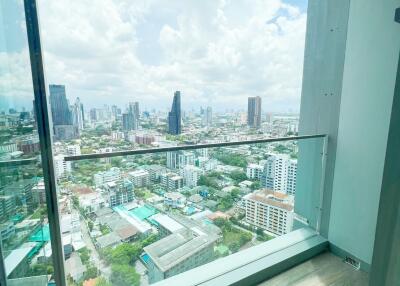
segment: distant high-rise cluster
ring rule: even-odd
[[[261,97],[257,96],[258,97],[249,97],[248,100],[248,106],[247,123],[249,127],[253,128],[257,128],[257,129],[261,127],[261,103],[262,105]]]
[[[182,130],[181,129],[181,98],[180,91],[176,91],[174,94],[173,102],[171,110],[168,115],[168,133],[173,135],[177,135],[181,134]]]
[[[123,130],[125,131],[138,130],[139,126],[140,113],[139,108],[139,103],[137,102],[130,102],[128,108],[127,112],[122,115]]]

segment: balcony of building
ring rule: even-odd
[[[1,188],[1,206],[5,216],[15,208],[30,215],[28,220],[20,221],[18,216],[11,217],[16,229],[2,228],[0,254],[0,285],[75,285],[88,269],[82,261],[77,240],[73,241],[73,228],[80,224],[85,231],[82,240],[91,247],[92,259],[101,275],[109,278],[113,270],[103,259],[100,250],[150,237],[153,232],[159,235],[159,240],[144,244],[137,260],[145,266],[142,273],[154,286],[241,285],[351,285],[389,286],[400,285],[400,226],[400,70],[399,65],[400,39],[400,1],[346,0],[309,0],[299,132],[298,136],[175,146],[64,156],[60,168],[107,164],[109,169],[87,174],[100,180],[102,199],[99,209],[87,202],[88,213],[80,209],[81,205],[72,199],[73,194],[63,193],[62,183],[73,180],[72,176],[57,178],[57,164],[53,154],[51,119],[49,115],[36,0],[25,0],[22,10],[25,16],[33,83],[40,151],[40,158],[4,160],[0,162],[1,179],[7,181],[11,173],[19,178],[17,187]],[[111,158],[120,158],[134,165],[144,158],[168,159],[170,154],[186,156],[207,149],[212,155],[228,153],[239,155],[242,147],[250,152],[273,149],[275,143],[283,145],[290,151],[286,158],[296,157],[296,191],[286,197],[267,188],[271,178],[264,178],[265,187],[255,191],[257,198],[252,197],[253,191],[243,186],[239,197],[231,195],[234,203],[252,230],[252,239],[239,247],[240,251],[228,251],[230,255],[213,259],[214,249],[225,239],[223,226],[218,227],[209,220],[197,220],[179,216],[189,204],[180,190],[183,177],[177,173],[163,173],[169,198],[159,194],[157,208],[135,198],[133,183],[113,169]],[[98,237],[90,237],[88,212],[98,220]],[[53,269],[29,269],[30,262],[40,259]],[[253,231],[259,225],[263,235],[275,237],[265,242],[254,243],[258,235]],[[35,200],[30,201],[31,180],[35,180],[43,175],[43,186],[35,182]],[[2,20],[6,19],[7,4],[0,2]],[[158,174],[136,182],[143,185],[162,175]],[[5,26],[0,32],[4,39],[12,38]],[[249,232],[243,225],[235,224],[236,231]],[[16,202],[9,200],[9,195],[19,191]],[[13,230],[19,234],[18,240],[7,240],[8,236],[13,237]],[[174,109],[180,100],[180,93],[174,95]],[[171,121],[177,117],[175,110],[168,115]],[[71,243],[65,243],[66,232],[70,234]],[[122,267],[133,267],[129,258]],[[70,223],[67,231],[63,222],[66,217]],[[102,182],[108,175],[114,182]],[[175,178],[173,183],[168,183],[168,177]]]

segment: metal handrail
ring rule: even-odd
[[[222,147],[242,145],[246,145],[263,143],[267,143],[298,140],[317,138],[322,138],[328,136],[324,134],[317,134],[315,135],[307,135],[287,137],[273,138],[250,140],[237,141],[216,143],[196,144],[178,146],[157,148],[141,149],[121,151],[112,152],[104,153],[95,153],[79,155],[72,156],[68,156],[64,157],[64,161],[74,161],[90,159],[110,158],[113,157],[135,155],[155,153],[170,152],[174,151],[187,150],[210,148]]]
[[[0,167],[12,167],[26,165],[37,163],[38,160],[35,158],[30,158],[26,159],[20,159],[8,160],[0,161]]]

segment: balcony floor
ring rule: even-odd
[[[259,286],[323,286],[327,285],[334,286],[363,286],[368,285],[368,274],[362,271],[357,271],[351,266],[343,262],[341,258],[335,256],[328,252],[319,255],[312,259],[290,269],[258,285]]]

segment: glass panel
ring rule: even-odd
[[[0,257],[4,262],[8,285],[47,285],[52,279],[53,268],[45,190],[40,159],[40,146],[35,121],[35,114],[33,108],[33,92],[23,6],[22,1],[0,1],[0,233],[3,257]]]
[[[321,178],[323,138],[296,140],[268,143],[176,151],[117,157],[63,162],[66,166],[59,180],[63,190],[59,199],[67,206],[70,202],[72,209],[65,208],[61,215],[62,221],[75,217],[78,227],[71,233],[80,233],[85,247],[78,251],[78,257],[87,268],[97,268],[89,276],[82,274],[77,280],[70,276],[70,281],[80,282],[85,279],[100,276],[115,285],[121,285],[122,281],[129,281],[130,285],[146,285],[170,277],[211,261],[267,241],[301,227],[308,226],[315,228],[319,217],[319,189]],[[300,168],[308,170],[307,178],[298,179],[298,160]],[[311,188],[305,181],[315,186]],[[89,251],[91,258],[86,258]]]
[[[151,146],[165,140],[200,142],[210,141],[221,142],[270,137],[280,137],[297,133],[300,102],[306,19],[307,0],[267,1],[144,1],[96,1],[95,6],[92,2],[68,1],[39,1],[41,16],[42,40],[46,63],[46,74],[50,88],[55,138],[60,141],[80,140],[81,153],[118,151]]]

